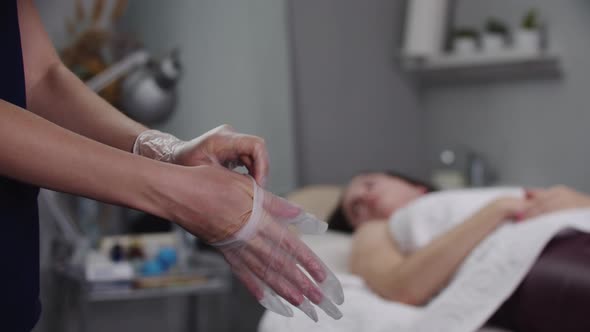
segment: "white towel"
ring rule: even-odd
[[[421,309],[385,300],[373,294],[359,277],[348,274],[337,274],[342,283],[346,298],[344,303],[340,308],[344,316],[339,320],[334,320],[328,316],[321,310],[317,310],[320,322],[316,323],[294,308],[294,317],[291,318],[280,316],[267,310],[260,323],[258,332],[346,332],[405,331],[417,317]]]
[[[564,211],[517,223],[507,223],[496,230],[474,249],[464,262],[448,286],[422,310],[421,316],[408,331],[434,332],[439,331],[471,332],[483,325],[512,293],[524,278],[548,242],[561,231],[574,229],[590,233],[590,209]],[[461,222],[495,198],[506,195],[522,195],[522,190],[514,188],[501,188],[472,191],[456,191],[431,195],[414,203],[393,216],[390,227],[396,240],[401,242],[404,251],[411,252],[425,245],[435,237]]]
[[[436,237],[443,234],[464,221],[483,207],[498,198],[507,196],[521,197],[525,194],[521,188],[511,187],[497,188],[449,190],[429,194],[413,202],[406,207],[399,210],[390,218],[389,225],[392,235],[403,252],[409,254],[428,244]]]

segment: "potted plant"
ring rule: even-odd
[[[498,19],[494,18],[489,18],[486,23],[484,32],[482,40],[483,48],[484,52],[489,53],[496,53],[501,51],[505,48],[509,36],[509,32],[506,24]]]
[[[457,28],[453,31],[452,36],[452,48],[454,53],[464,55],[472,55],[477,51],[479,42],[479,33],[476,29],[468,27],[463,27],[461,28]]]
[[[517,31],[515,35],[515,48],[522,52],[533,53],[538,52],[540,48],[541,34],[541,29],[538,12],[534,9],[530,9],[525,15],[522,20],[521,26]]]

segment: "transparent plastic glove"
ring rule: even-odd
[[[183,141],[170,134],[154,130],[148,130],[141,133],[136,139],[133,149],[133,153],[157,160],[187,166],[216,165],[232,169],[238,166],[245,166],[260,186],[265,186],[269,170],[269,158],[264,140],[260,137],[238,133],[230,125],[222,125],[190,141]]]
[[[319,320],[313,304],[325,311],[331,318],[338,319],[343,316],[336,306],[344,303],[344,295],[339,281],[327,267],[289,228],[293,227],[303,233],[316,234],[325,232],[328,225],[285,200],[266,192],[252,181],[254,187],[252,212],[243,227],[226,239],[211,243],[221,251],[237,276],[264,307],[276,313],[289,317],[293,316],[293,311],[278,298],[281,297],[302,311],[314,321]]]

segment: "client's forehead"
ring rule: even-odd
[[[375,178],[375,177],[379,175],[379,173],[369,173],[365,174],[359,174],[352,178],[347,187],[344,193],[344,198],[345,200],[351,196],[353,194],[358,191],[362,189],[362,187],[361,187],[365,182]]]
[[[362,175],[358,175],[351,179],[346,189],[345,194],[346,195],[351,193],[358,189],[359,184],[360,185],[368,179],[366,174],[360,174]]]
[[[382,178],[387,177],[387,175],[383,173],[375,172],[371,173],[369,173],[361,174],[357,175],[351,180],[350,185],[351,186],[355,184],[363,183],[363,182],[377,178]]]

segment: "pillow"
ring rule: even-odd
[[[301,239],[335,274],[349,274],[349,260],[352,243],[352,236],[350,235],[332,231],[328,231],[324,234],[320,235],[302,235]]]
[[[286,199],[304,208],[308,212],[314,215],[321,220],[326,220],[332,211],[337,205],[342,191],[342,187],[333,185],[314,185],[312,186],[307,186],[292,192],[286,196]]]
[[[334,273],[349,273],[348,261],[350,254],[352,242],[352,236],[350,235],[332,231],[328,231],[322,235],[301,235],[302,239]],[[321,220],[326,220],[329,215],[338,203],[342,191],[342,187],[333,185],[315,185],[302,188],[291,193],[286,197],[288,200],[300,206]]]

